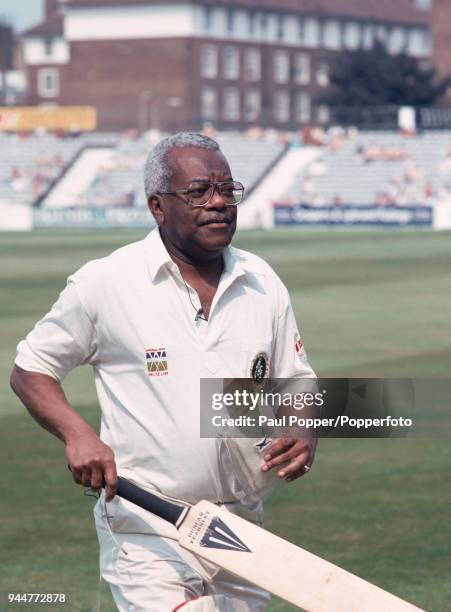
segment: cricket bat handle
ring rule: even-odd
[[[168,501],[161,498],[154,494],[144,490],[126,479],[118,476],[118,482],[117,495],[126,500],[146,510],[175,525],[185,509],[185,507]]]

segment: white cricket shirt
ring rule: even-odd
[[[159,491],[168,496],[194,503],[200,500],[229,501],[232,496],[226,484],[221,482],[216,439],[199,438],[199,378],[249,377],[256,358],[262,352],[269,357],[269,375],[282,378],[314,376],[300,342],[287,290],[268,264],[253,254],[229,246],[224,253],[224,269],[207,321],[194,322],[195,312],[177,266],[170,258],[156,228],[143,240],[124,247],[101,259],[89,262],[68,279],[67,285],[50,311],[18,346],[17,365],[25,370],[44,373],[60,381],[74,367],[87,363],[93,366],[98,397],[102,413],[100,438],[113,448],[119,473],[146,487]],[[196,307],[200,306],[196,292],[191,289],[191,297]]]

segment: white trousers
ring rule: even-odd
[[[266,608],[270,598],[268,593],[235,577],[224,570],[218,570],[210,564],[201,561],[189,552],[180,547],[175,539],[149,534],[111,532],[105,519],[96,515],[96,525],[100,548],[100,569],[102,577],[109,585],[116,605],[120,612],[172,612],[176,607],[189,600],[208,595],[223,595],[231,599],[234,608],[239,612],[263,612]]]

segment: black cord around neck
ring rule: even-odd
[[[182,276],[182,279],[186,288],[188,294],[189,300],[196,313],[194,320],[196,322],[201,319],[202,320],[207,321],[206,316],[205,318],[202,306],[200,308],[196,308],[196,307],[192,300],[189,288]]]

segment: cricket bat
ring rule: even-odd
[[[239,517],[222,507],[204,500],[189,508],[162,499],[119,476],[117,494],[123,498],[175,525],[179,533],[179,543],[182,547],[245,580],[309,612],[422,612],[419,608],[311,553]]]

